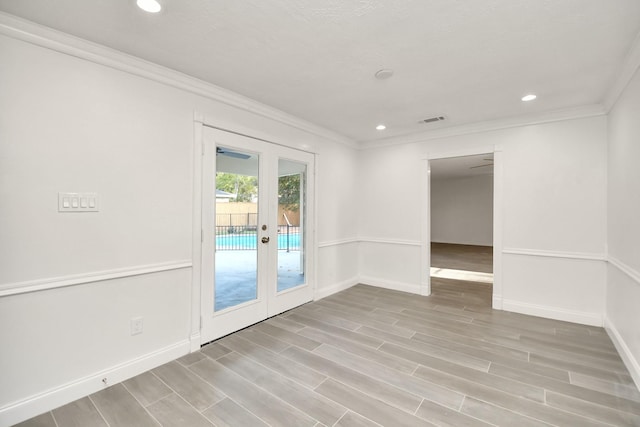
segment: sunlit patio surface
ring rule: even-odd
[[[218,311],[252,300],[256,298],[256,250],[232,250],[216,252],[216,266],[215,301],[214,310]],[[301,261],[300,256],[300,251],[287,252],[283,250],[278,250],[278,291],[282,291],[304,283],[304,276],[300,270]],[[268,286],[274,286],[271,282]]]

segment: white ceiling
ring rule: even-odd
[[[640,29],[640,1],[636,0],[221,0],[160,0],[166,8],[157,16],[140,11],[132,0],[0,0],[0,10],[177,70],[277,108],[361,142],[453,126],[602,103]],[[396,73],[388,80],[375,80],[374,73],[383,68],[393,69]],[[435,115],[447,116],[446,122],[428,125],[417,121]],[[530,91],[538,94],[538,100],[523,104],[519,98]],[[380,121],[388,126],[382,133],[374,129]]]

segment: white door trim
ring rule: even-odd
[[[301,158],[308,157],[306,162],[309,166],[307,175],[309,182],[307,190],[307,212],[308,220],[306,224],[306,269],[308,298],[309,302],[315,298],[317,273],[315,260],[316,254],[316,237],[315,232],[317,219],[315,213],[315,206],[317,199],[317,194],[315,190],[315,169],[317,162],[315,153],[291,145],[286,143],[282,144],[275,143],[265,138],[253,137],[244,132],[235,132],[225,128],[211,125],[203,116],[196,114],[194,121],[193,163],[194,173],[193,198],[193,229],[192,234],[193,244],[192,248],[193,258],[191,332],[191,351],[197,351],[208,339],[203,332],[206,320],[203,302],[207,284],[203,280],[203,263],[204,249],[202,243],[204,220],[202,216],[204,199],[204,169],[205,127],[266,143],[273,147],[273,151],[278,157],[294,159],[298,156],[290,153],[298,152]],[[286,291],[276,292],[271,306],[280,312],[293,307],[284,308],[288,302],[296,300],[294,289]]]
[[[502,278],[503,198],[503,149],[498,145],[490,147],[471,148],[453,152],[429,153],[422,163],[421,178],[421,193],[423,198],[421,205],[422,241],[421,254],[421,295],[430,295],[431,291],[430,272],[430,249],[431,235],[430,222],[431,208],[430,204],[431,194],[430,160],[494,153],[494,172],[493,185],[494,189],[493,202],[493,271],[494,269],[492,308],[502,310],[503,282]]]

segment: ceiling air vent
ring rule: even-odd
[[[446,120],[444,116],[434,116],[436,117],[432,117],[424,119],[419,121],[420,124],[425,124],[437,122]]]

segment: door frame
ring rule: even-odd
[[[421,192],[422,196],[421,211],[421,222],[422,226],[421,233],[421,295],[431,295],[431,278],[430,274],[431,260],[431,181],[430,160],[494,153],[493,200],[493,286],[492,309],[502,310],[503,302],[502,257],[503,241],[502,243],[503,229],[503,151],[501,146],[496,146],[472,148],[453,152],[438,152],[428,153],[426,158],[422,160],[421,172]]]
[[[192,216],[192,260],[190,332],[189,336],[190,352],[196,352],[206,343],[202,342],[203,315],[202,310],[202,251],[203,227],[202,215],[203,199],[202,195],[203,185],[203,174],[204,126],[254,139],[271,144],[308,153],[313,156],[313,174],[308,175],[313,189],[307,201],[313,205],[312,211],[316,210],[318,196],[316,189],[317,163],[317,153],[312,150],[313,146],[299,139],[290,143],[291,137],[285,136],[278,142],[270,141],[271,135],[261,137],[261,132],[235,123],[221,123],[196,111],[194,115],[194,132],[192,164],[193,169]],[[308,243],[306,255],[307,261],[305,274],[308,278],[311,291],[312,300],[316,299],[317,285],[316,281],[317,275],[316,262],[317,244],[316,233],[318,217],[315,212],[308,216],[306,225],[307,229],[306,236]]]

